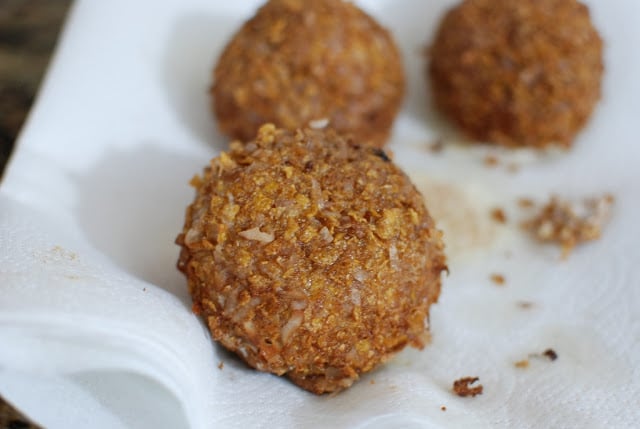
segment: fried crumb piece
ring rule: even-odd
[[[580,205],[575,205],[553,196],[535,217],[523,223],[523,228],[527,230],[538,240],[542,242],[560,243],[562,251],[562,258],[566,259],[577,244],[600,238],[603,225],[608,221],[614,199],[612,195],[606,194],[601,197],[584,199]]]
[[[543,356],[545,356],[550,359],[548,360],[555,361],[558,357],[558,356],[556,352],[553,349],[549,348],[543,352]]]
[[[514,162],[512,162],[507,165],[507,171],[514,174],[519,172],[521,167],[520,165]]]
[[[534,207],[534,201],[531,199],[522,197],[524,198],[518,198],[518,203],[519,207],[524,208],[530,208]]]
[[[491,210],[491,216],[493,220],[499,223],[505,224],[507,222],[507,218],[505,213],[503,209],[499,208],[495,208]]]
[[[374,385],[376,383],[375,380],[376,379],[371,379],[370,382],[371,385]]]
[[[500,286],[504,285],[506,280],[504,276],[500,274],[495,273],[490,276],[491,281],[495,283],[496,285],[500,285]]]
[[[515,368],[523,369],[528,368],[530,364],[530,359],[534,359],[538,360],[544,358],[546,358],[551,361],[555,361],[558,357],[557,353],[553,349],[549,348],[544,351],[545,352],[539,353],[529,353],[528,358],[520,360],[514,363]]]
[[[499,160],[496,156],[492,155],[486,155],[484,159],[484,162],[485,166],[490,167],[495,167],[499,164]]]
[[[483,385],[479,384],[475,386],[470,386],[479,380],[479,377],[464,377],[457,380],[453,382],[453,390],[458,396],[465,397],[471,396],[472,397],[483,393]]]
[[[444,150],[444,142],[442,139],[438,139],[434,142],[433,142],[428,145],[428,149],[430,152],[435,154],[440,153]]]
[[[193,176],[189,182],[189,185],[193,187],[194,188],[199,188],[202,184],[202,178],[197,174]]]
[[[218,369],[222,370],[224,367],[224,362],[222,361],[220,361],[217,366],[218,368]]]
[[[442,405],[440,408],[443,412],[447,410],[446,406]]]
[[[521,301],[517,302],[518,307],[522,308],[523,309],[528,309],[532,308],[534,304],[532,302],[526,301]]]

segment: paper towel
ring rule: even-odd
[[[275,376],[254,371],[212,343],[202,323],[191,312],[184,279],[175,268],[178,250],[173,243],[193,192],[186,184],[225,144],[209,114],[207,93],[211,68],[222,46],[259,2],[249,1],[230,4],[200,0],[149,2],[94,2],[86,0],[75,3],[60,45],[0,189],[0,392],[45,427],[348,427],[371,428],[404,427],[634,427],[640,418],[640,319],[640,276],[637,271],[640,212],[637,131],[640,59],[635,50],[640,40],[635,18],[640,15],[637,1],[589,1],[594,21],[606,42],[604,96],[593,117],[571,152],[545,155],[452,145],[436,156],[424,149],[442,130],[429,105],[421,52],[440,16],[453,1],[362,1],[362,5],[392,30],[404,52],[409,84],[408,96],[389,147],[423,192],[431,209],[446,232],[451,271],[431,315],[433,342],[423,351],[407,350],[339,395],[316,397]],[[543,199],[554,193],[574,199],[605,192],[616,195],[613,217],[601,240],[577,248],[567,261],[559,261],[559,249],[529,241],[516,225],[522,214],[515,201],[522,195]],[[450,391],[453,381],[464,376],[479,376],[485,392],[473,398],[459,398]],[[487,212],[501,206],[510,220],[506,226],[493,224]],[[489,170],[482,162],[487,153],[499,156],[503,165]],[[532,356],[550,348],[558,353],[557,361]],[[489,280],[492,273],[505,275],[506,285],[498,287]],[[513,363],[529,358],[528,368],[517,368]],[[504,167],[511,162],[521,166],[516,174]]]

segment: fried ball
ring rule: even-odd
[[[253,138],[262,123],[271,122],[283,128],[293,129],[306,126],[312,121],[327,122],[340,133],[357,135],[360,141],[368,141],[380,147],[385,144],[403,97],[405,83],[400,53],[390,34],[371,17],[354,5],[340,0],[270,0],[239,31],[227,45],[215,68],[212,103],[221,131],[233,138],[245,141]]]
[[[578,131],[584,126],[601,95],[601,80],[603,72],[602,41],[592,23],[586,6],[574,0],[466,0],[446,14],[436,34],[435,40],[430,49],[430,65],[428,70],[436,106],[460,126],[467,135],[476,140],[510,146],[544,147],[551,144],[569,147]]]
[[[426,210],[423,199],[406,175],[379,149],[341,138],[333,131],[307,129],[291,132],[268,124],[261,127],[255,140],[247,143],[233,142],[229,151],[213,159],[202,175],[192,180],[196,190],[195,200],[187,209],[185,225],[176,242],[182,247],[177,267],[186,275],[195,312],[203,316],[214,339],[259,370],[286,376],[303,388],[318,394],[345,389],[362,374],[384,362],[408,345],[421,349],[429,341],[428,309],[439,297],[441,271],[446,269],[441,234]]]

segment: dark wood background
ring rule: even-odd
[[[12,150],[16,139],[35,97],[53,50],[70,4],[70,0],[0,0],[0,178]],[[25,429],[38,427],[4,400],[0,390],[0,429]]]
[[[70,0],[0,0],[0,177],[11,152],[17,135],[31,106],[56,43],[59,31],[70,4]]]

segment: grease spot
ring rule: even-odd
[[[432,179],[418,176],[413,178],[414,182],[424,197],[429,212],[436,221],[438,228],[442,229],[445,235],[447,257],[454,258],[484,250],[494,246],[498,241],[500,234],[499,228],[486,214],[494,205],[489,193],[476,185],[470,184],[462,185],[442,182]]]

